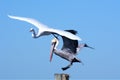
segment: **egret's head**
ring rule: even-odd
[[[30,32],[32,32],[32,36],[33,38],[37,38],[36,35],[35,30],[32,28],[30,28]]]
[[[32,28],[30,28],[30,32],[33,32],[35,30]]]

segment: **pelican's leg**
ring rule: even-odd
[[[81,60],[79,60],[75,58],[70,62],[71,63],[67,66],[62,68],[63,71],[71,67],[73,63],[74,62],[78,62],[83,64],[84,65]]]
[[[60,69],[64,70],[63,71],[71,67],[69,66],[72,66],[73,62],[69,62],[71,63],[67,66]]]
[[[80,60],[76,58],[75,58],[71,61],[74,62],[78,62],[82,64],[83,65],[85,64]]]

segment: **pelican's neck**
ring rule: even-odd
[[[57,40],[56,42],[55,49],[58,47],[59,41]]]

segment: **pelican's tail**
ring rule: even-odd
[[[71,61],[74,62],[81,62],[79,59],[75,58]]]

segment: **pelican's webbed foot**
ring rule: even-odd
[[[63,71],[68,69],[69,68],[71,67],[69,66],[61,68]]]
[[[61,68],[63,71],[69,69],[67,68],[71,68],[70,67],[73,63],[72,61],[68,66]]]

